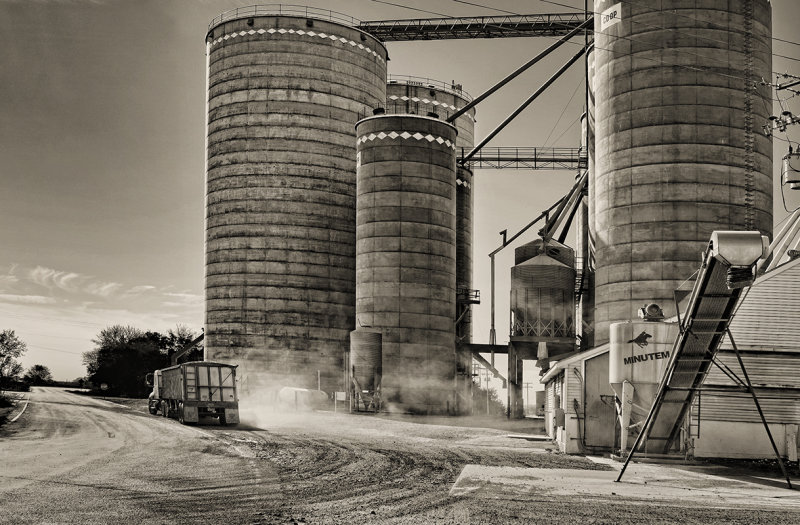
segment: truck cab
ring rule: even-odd
[[[161,393],[161,370],[157,370],[151,374],[147,374],[147,384],[153,387],[153,389],[148,397],[148,409],[151,415],[156,415],[160,407]]]

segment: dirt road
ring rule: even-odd
[[[385,523],[711,523],[800,523],[800,511],[763,508],[716,509],[703,504],[610,497],[562,496],[556,499],[530,490],[516,491],[478,490],[462,496],[450,496],[450,490],[465,465],[575,469],[606,469],[585,459],[549,453],[543,444],[508,438],[507,431],[423,424],[401,420],[344,414],[282,415],[270,412],[247,416],[253,425],[234,429],[215,426],[184,427],[172,420],[145,414],[143,405],[130,408],[52,388],[37,388],[32,392],[28,409],[18,420],[0,430],[0,523]]]

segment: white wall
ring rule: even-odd
[[[703,420],[700,425],[700,438],[693,438],[694,446],[694,456],[698,458],[745,458],[758,459],[775,457],[765,429],[761,423],[728,422]],[[785,457],[796,458],[797,436],[797,425],[777,424],[770,424],[770,430],[780,453]],[[790,443],[791,449],[787,449],[787,433],[795,435],[794,443]]]

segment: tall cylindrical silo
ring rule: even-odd
[[[701,253],[713,230],[757,230],[770,235],[772,227],[772,141],[758,132],[772,110],[769,88],[758,83],[771,75],[771,8],[768,0],[716,1],[634,3],[608,0],[595,2],[595,80],[596,110],[594,215],[597,270],[596,277],[596,345],[607,341],[610,322],[634,318],[636,308],[651,302],[659,303],[668,317],[675,314],[673,291],[699,267]]]
[[[445,119],[472,101],[472,97],[464,90],[461,84],[411,76],[390,75],[387,84],[386,112],[392,114],[411,114],[424,115],[435,113],[441,118]],[[456,273],[458,290],[471,290],[473,281],[472,247],[473,243],[473,215],[474,203],[472,170],[458,164],[457,171],[457,219],[456,234],[457,238]],[[457,156],[461,156],[472,149],[474,145],[475,109],[474,107],[452,122],[458,132],[456,143]],[[471,316],[466,315],[457,328],[457,337],[461,343],[471,343]]]
[[[386,409],[418,413],[441,414],[451,411],[455,403],[455,376],[456,362],[453,319],[455,311],[456,216],[455,127],[435,118],[405,115],[382,115],[361,120],[357,126],[358,163],[357,178],[357,226],[356,325],[382,333],[382,384],[383,404]]]
[[[350,21],[326,10],[282,8],[280,15],[255,6],[224,14],[213,21],[206,38],[208,71],[206,213],[206,358],[239,363],[247,385],[263,384],[317,388],[318,373],[324,390],[342,389],[342,361],[355,320],[355,122],[385,100],[387,52],[381,42],[355,28]]]

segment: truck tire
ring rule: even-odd
[[[184,425],[186,424],[184,418],[184,405],[182,401],[179,401],[177,410],[179,423]]]
[[[226,426],[227,424],[227,422],[225,414],[224,413],[219,416],[219,422],[221,426]]]
[[[166,399],[161,401],[161,406],[163,417],[168,418],[169,416],[169,403]]]
[[[158,411],[158,403],[152,400],[151,399],[148,403],[148,409],[150,414],[152,415],[156,415]]]

